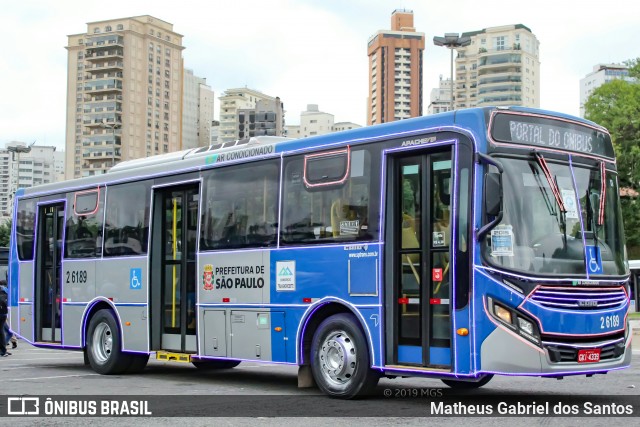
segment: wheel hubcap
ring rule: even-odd
[[[319,360],[323,377],[331,383],[338,385],[343,385],[349,382],[355,373],[357,356],[356,349],[352,339],[345,331],[333,331],[326,337],[321,346],[319,353]]]
[[[111,354],[113,342],[112,332],[108,324],[104,323],[100,323],[96,328],[93,335],[92,346],[92,353],[95,360],[102,364],[108,360]]]

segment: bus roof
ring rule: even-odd
[[[107,183],[112,184],[165,175],[172,172],[176,173],[197,170],[211,167],[215,164],[232,160],[246,160],[273,157],[283,153],[312,149],[324,146],[354,144],[383,138],[398,137],[428,130],[433,131],[441,128],[446,129],[455,126],[468,129],[486,129],[489,114],[497,108],[562,117],[594,126],[595,124],[586,120],[568,115],[549,111],[522,107],[485,107],[459,110],[376,125],[316,136],[298,139],[275,137],[259,137],[175,152],[145,158],[126,161],[116,165],[106,174],[53,183],[24,189],[24,197],[88,188]]]

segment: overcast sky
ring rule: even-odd
[[[435,1],[417,0],[262,0],[154,1],[110,0],[106,1],[74,0],[0,0],[2,11],[0,73],[0,146],[9,141],[33,142],[64,148],[66,91],[67,35],[86,32],[88,22],[147,14],[172,23],[175,31],[184,35],[184,65],[205,79],[216,95],[215,118],[219,115],[217,99],[225,89],[245,86],[282,99],[285,107],[287,124],[299,124],[299,113],[309,104],[318,104],[321,111],[334,114],[336,121],[351,121],[365,126],[368,80],[367,41],[377,30],[390,29],[390,14],[397,8],[413,10],[416,31],[426,33],[426,48],[424,54],[424,112],[428,106],[430,90],[438,85],[439,75],[449,76],[449,50],[432,45],[432,37],[449,32],[466,32],[496,26],[521,23],[529,27],[540,41],[541,107],[577,115],[579,111],[579,81],[598,63],[617,63],[640,56],[640,19],[637,10],[637,0],[598,1],[550,0],[509,1],[480,0]]]

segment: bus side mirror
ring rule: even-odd
[[[503,216],[502,203],[502,181],[501,177],[503,173],[504,169],[500,161],[485,154],[480,153],[476,153],[476,162],[492,165],[499,172],[489,172],[485,174],[484,191],[484,206],[486,214],[495,218],[480,228],[477,232],[477,237],[479,241],[486,233],[502,221]]]
[[[486,214],[493,217],[498,216],[502,209],[502,194],[501,173],[493,173],[491,172],[486,174],[485,179],[484,191],[485,203],[485,210]]]

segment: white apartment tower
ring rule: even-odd
[[[214,114],[214,93],[206,83],[206,79],[194,75],[192,70],[184,69],[183,99],[182,124],[182,148],[185,149],[211,145],[211,130]]]
[[[456,109],[485,106],[505,106],[512,105],[532,107],[540,107],[540,76],[539,43],[536,37],[529,28],[521,24],[488,28],[461,34],[471,38],[471,44],[457,49],[456,72],[454,96]]]
[[[629,76],[629,71],[627,66],[620,64],[598,64],[593,67],[593,71],[580,80],[580,117],[584,117],[585,111],[584,105],[589,97],[595,89],[612,80],[621,79],[631,82],[636,80],[634,78]]]
[[[318,104],[308,104],[307,109],[300,114],[300,125],[290,125],[286,126],[286,136],[292,138],[302,138],[312,136],[321,135],[351,129],[358,128],[362,126],[351,122],[342,122],[334,123],[334,115],[329,113],[319,111]]]
[[[452,82],[450,78],[444,79],[440,75],[439,85],[437,88],[433,88],[430,95],[430,103],[427,110],[428,115],[451,111],[451,90]]]
[[[224,143],[253,136],[271,134],[272,129],[275,136],[282,136],[284,119],[284,112],[283,105],[279,98],[270,96],[248,88],[227,89],[220,98],[220,119],[218,143]],[[267,123],[273,123],[273,127],[267,127]],[[256,119],[261,123],[257,127]],[[256,133],[257,129],[261,131]]]
[[[173,25],[148,15],[87,23],[87,32],[68,36],[68,62],[66,144],[66,179],[105,173],[112,166],[119,161],[140,158],[181,149],[182,122],[181,117],[183,76],[182,35],[173,31]]]
[[[26,148],[27,144],[20,142],[11,142],[6,144],[5,148],[0,149],[0,224],[11,217],[13,204],[13,197],[17,188],[27,188],[39,185],[61,181],[65,176],[61,177],[59,171],[63,169],[64,153],[56,151],[56,146],[30,146],[28,152],[15,152],[16,147]]]
[[[310,136],[327,134],[332,132],[334,121],[334,115],[329,113],[319,111],[319,108],[317,104],[308,104],[306,111],[301,112],[300,117],[300,123],[299,132],[297,136],[289,135],[291,137],[299,137],[301,138]]]

